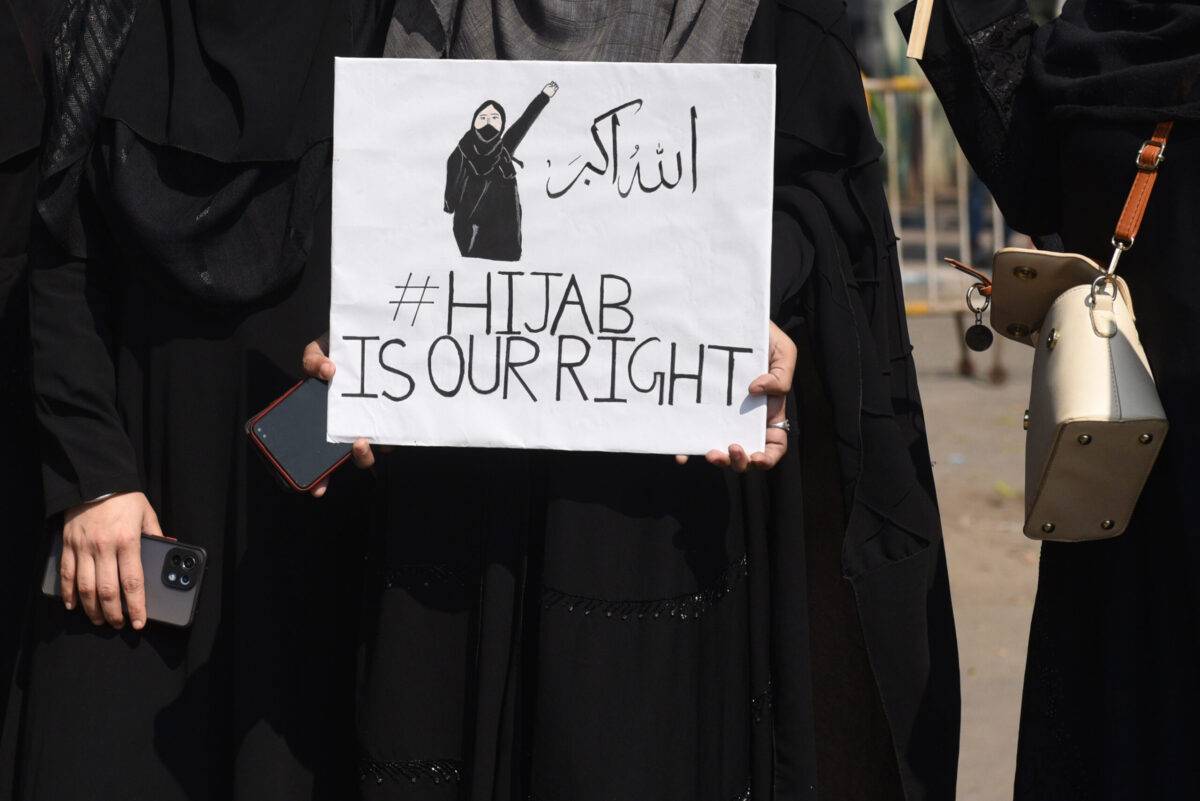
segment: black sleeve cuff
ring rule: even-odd
[[[73,508],[109,495],[144,491],[140,478],[135,475],[116,475],[92,478],[82,482],[74,482],[46,467],[43,475],[45,490],[45,516],[49,518]]]
[[[801,291],[811,271],[813,259],[813,248],[798,222],[785,211],[776,210],[773,215],[772,245],[771,294],[770,316],[781,328],[786,328],[795,316]]]

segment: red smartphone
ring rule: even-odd
[[[310,378],[295,385],[247,423],[245,430],[264,457],[288,487],[298,492],[305,492],[330,475],[350,458],[352,445],[348,443],[327,443],[326,438],[326,417],[328,385],[319,379]]]

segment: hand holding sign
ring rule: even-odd
[[[303,369],[306,375],[328,382],[332,380],[337,368],[328,357],[328,333],[308,344],[305,349],[302,360]],[[360,437],[352,444],[352,459],[356,466],[362,469],[370,469],[375,463],[374,451],[368,440]],[[309,490],[310,494],[319,499],[328,491],[329,478],[325,477]],[[385,453],[391,449],[384,446],[379,449]]]
[[[770,329],[769,368],[767,373],[755,379],[748,388],[751,396],[768,396],[768,409],[766,443],[763,451],[748,455],[743,447],[737,444],[730,445],[728,451],[710,450],[706,455],[706,460],[714,465],[733,468],[737,473],[745,472],[751,467],[764,470],[774,468],[786,453],[788,446],[788,434],[786,412],[786,399],[791,389],[798,351],[789,336],[771,322]],[[688,461],[687,455],[680,455],[676,457],[677,463],[684,464]]]

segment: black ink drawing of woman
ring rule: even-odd
[[[533,123],[558,89],[558,85],[551,81],[513,124],[507,126],[504,108],[497,101],[487,100],[475,110],[471,126],[448,159],[444,210],[453,215],[453,231],[462,256],[502,261],[518,261],[521,256],[521,208],[516,177],[516,166],[524,166],[513,154]]]

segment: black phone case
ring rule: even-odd
[[[141,553],[148,618],[152,621],[179,627],[189,627],[193,622],[207,564],[205,549],[154,535],[142,534]],[[57,531],[53,536],[50,552],[45,568],[42,585],[43,594],[54,597],[62,596],[59,566],[63,546],[62,533]],[[189,568],[185,561],[188,557],[195,561]],[[180,582],[185,573],[188,579],[184,584]],[[174,581],[168,582],[168,576],[174,574]]]
[[[297,384],[246,424],[246,431],[262,454],[291,489],[303,493],[328,476],[349,459],[352,445],[345,443],[329,443],[325,441],[328,385],[320,379],[311,378]]]

